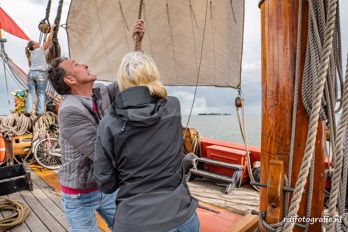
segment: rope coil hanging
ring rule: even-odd
[[[337,40],[337,14],[338,4],[337,0],[331,0],[324,4],[323,0],[319,1],[309,0],[310,11],[308,25],[308,37],[304,76],[307,75],[308,79],[307,82],[312,83],[315,88],[308,90],[310,98],[309,108],[310,116],[308,133],[306,142],[305,151],[291,201],[287,218],[296,218],[309,173],[313,176],[313,170],[309,171],[313,165],[312,158],[313,160],[317,131],[317,127],[320,114],[323,115],[323,106],[329,108],[331,102],[332,106],[337,98],[337,84],[333,87],[336,82],[336,71],[339,65],[335,64],[335,56],[339,55],[334,53],[340,49],[335,48],[335,40]],[[269,226],[265,221],[265,212],[259,212],[261,226],[267,231],[282,231],[289,232],[293,230],[295,222],[290,220],[280,222]],[[334,115],[333,111],[326,110],[325,118],[329,118],[331,124],[334,124]],[[314,55],[315,44],[319,46],[320,51],[318,55]],[[310,215],[311,206],[309,206],[306,211],[306,215]],[[308,201],[312,201],[310,192],[308,195]],[[321,24],[322,32],[317,26]],[[291,179],[291,169],[288,174]],[[298,18],[302,19],[300,13]],[[301,1],[299,9],[301,11]],[[304,79],[303,86],[306,85]],[[325,101],[325,105],[321,104]]]
[[[307,141],[306,142],[305,153],[302,160],[300,171],[295,187],[289,210],[288,217],[296,217],[302,197],[303,192],[306,184],[311,162],[313,156],[317,132],[317,128],[323,95],[323,91],[325,86],[326,78],[328,73],[333,50],[333,36],[335,28],[337,3],[337,0],[333,0],[328,3],[328,18],[327,23],[325,29],[325,36],[323,49],[321,55],[321,61],[319,66],[318,73],[317,87],[313,95],[314,96],[313,103],[311,111],[310,118]],[[288,232],[292,231],[295,222],[291,221],[287,221],[284,226],[284,231]]]

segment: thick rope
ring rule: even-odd
[[[50,31],[50,24],[49,19],[51,7],[51,0],[48,0],[48,2],[46,8],[45,18],[41,20],[38,27],[40,31],[39,39],[39,43],[42,44],[44,44],[46,42],[47,38],[47,33],[51,32]]]
[[[311,77],[318,75],[317,73],[320,62],[320,54],[322,50],[324,34],[324,30],[326,21],[325,6],[328,6],[322,1],[316,1],[315,4],[309,2],[310,15],[309,20],[309,37],[307,49],[307,57],[305,65],[305,71],[303,77],[303,85],[302,87],[303,103],[308,115],[312,106],[313,90],[316,86],[316,80]],[[340,37],[340,29],[336,27],[339,25],[339,19],[336,17],[336,26],[334,33],[334,37],[333,44],[334,50],[332,54],[332,58],[330,60],[330,70],[328,74],[325,90],[325,97],[322,103],[324,108],[321,112],[321,119],[323,120],[329,118],[328,124],[330,125],[330,129],[333,139],[336,137],[334,136],[335,130],[335,106],[336,102],[341,102],[338,98],[338,89],[342,90],[342,64],[340,42],[339,35]],[[339,79],[339,85],[336,76],[336,67]]]
[[[265,211],[261,211],[257,213],[252,212],[252,214],[255,214],[259,216],[259,223],[263,228],[266,232],[281,232],[282,230],[283,224],[284,226],[284,221],[283,221],[276,223],[272,224],[268,224],[266,221],[266,217],[267,213]]]
[[[301,51],[301,46],[302,22],[302,18],[303,4],[302,0],[299,0],[298,18],[298,22],[297,27],[298,27],[297,34],[297,39],[296,58],[296,62],[295,81],[294,86],[293,107],[292,112],[291,135],[290,150],[289,157],[289,161],[287,177],[288,179],[288,186],[286,187],[291,187],[292,173],[293,165],[294,149],[296,130],[297,114],[297,110],[299,93],[299,89],[300,83],[299,85],[300,75],[300,63],[302,54]],[[288,205],[290,193],[286,191],[285,195],[284,206],[284,211],[287,212],[288,210]]]
[[[4,210],[5,211],[12,211],[13,213],[1,219],[0,220],[0,232],[3,232],[15,227],[16,226],[22,224],[28,216],[30,211],[29,212],[29,207],[25,204],[21,202],[3,198],[0,198],[0,211]]]
[[[51,7],[51,0],[48,0],[48,3],[47,4],[45,17],[43,21],[47,21],[49,24],[49,19]]]
[[[310,167],[309,180],[309,184],[308,189],[309,189],[307,197],[307,201],[306,216],[307,218],[311,218],[312,203],[313,195],[314,180],[315,162],[315,152],[314,154],[314,158],[312,158]],[[309,222],[306,222],[306,227],[305,231],[308,231],[309,227]]]
[[[54,23],[56,25],[53,32],[52,40],[53,42],[49,49],[48,55],[47,56],[47,60],[50,65],[53,61],[55,59],[61,56],[61,50],[58,39],[58,34],[60,23],[63,5],[64,1],[62,0],[60,0],[59,3],[57,11],[57,14]]]
[[[321,59],[318,80],[318,85],[316,89],[315,88],[313,103],[310,116],[309,127],[305,150],[305,153],[303,157],[299,175],[296,183],[294,191],[289,210],[288,217],[296,216],[298,211],[304,190],[308,175],[310,166],[314,151],[317,132],[317,127],[322,100],[325,83],[329,68],[330,62],[330,58],[333,51],[333,35],[335,27],[336,18],[337,0],[331,0],[328,4],[328,16],[327,25],[325,29],[325,40],[323,50],[321,54]],[[284,229],[285,232],[289,232],[292,231],[295,222],[289,220],[285,222]]]
[[[340,187],[340,194],[341,198],[340,196],[339,206],[339,214],[342,215],[345,213],[346,196],[347,184],[348,166],[348,158],[347,154],[348,150],[348,134],[347,127],[345,131],[343,150],[343,156],[344,154],[343,162],[342,181]]]
[[[30,118],[22,114],[18,113],[13,113],[8,116],[3,118],[0,122],[0,129],[1,133],[5,136],[17,136],[26,134],[30,134],[32,128],[33,134],[33,141],[40,137],[44,137],[47,129],[51,125],[57,123],[57,115],[51,112],[46,112],[33,126],[32,123],[36,117],[33,113]]]
[[[243,102],[241,107],[236,106],[236,109],[239,126],[243,141],[246,153],[247,159],[247,167],[250,180],[254,183],[256,182],[252,172],[252,165],[250,156],[250,152],[248,148],[248,141],[247,136],[245,119],[244,108],[244,102]],[[256,186],[252,185],[253,188],[257,191],[259,191],[259,188]],[[244,101],[243,99],[240,100]]]
[[[344,85],[344,90],[342,102],[342,113],[338,128],[337,134],[336,149],[336,154],[334,162],[334,172],[332,180],[330,197],[329,202],[329,215],[332,217],[338,216],[336,214],[336,206],[339,195],[340,183],[342,173],[343,151],[343,141],[347,126],[348,122],[348,68],[347,64],[346,75],[346,79]],[[328,232],[334,231],[335,223],[329,223],[328,228]],[[345,197],[344,195],[340,197]]]
[[[139,34],[136,36],[135,51],[137,51],[141,50],[141,41],[142,39]],[[143,0],[140,0],[138,15],[138,19],[141,19],[142,15],[143,4]]]

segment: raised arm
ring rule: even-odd
[[[51,45],[52,43],[53,38],[53,34],[55,26],[54,23],[51,27],[51,29],[48,37],[44,45],[44,50],[48,49]]]
[[[145,31],[144,23],[143,19],[138,19],[135,24],[133,28],[132,37],[132,38],[135,44],[136,42],[137,36],[139,36],[142,41],[142,37],[143,38]],[[143,51],[142,42],[139,50],[139,51]]]

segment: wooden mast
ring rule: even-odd
[[[269,184],[268,188],[261,188],[260,195],[260,211],[267,211],[267,216],[266,221],[269,223],[275,223],[281,221],[283,217],[284,204],[282,187],[284,183],[284,178],[287,174],[289,162],[292,112],[295,72],[297,37],[298,0],[265,0],[261,5],[262,43],[262,119],[261,156],[261,184]],[[321,217],[323,208],[324,198],[324,144],[325,140],[324,127],[324,122],[319,122],[315,154],[315,168],[312,206],[311,217]],[[291,187],[294,187],[300,167],[304,151],[306,141],[309,119],[303,107],[301,90],[299,92],[294,156]],[[301,47],[302,52],[300,69],[301,71],[301,76],[300,87],[302,84],[302,76],[304,64],[304,59],[307,37],[308,5],[307,1],[303,1],[304,5],[302,30]],[[308,190],[306,190],[302,198],[300,209],[298,213],[300,217],[305,216]],[[321,223],[316,223],[309,226],[309,231],[321,231]],[[303,231],[303,229],[295,226],[293,231]]]

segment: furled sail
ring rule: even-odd
[[[220,86],[237,88],[240,84],[244,20],[244,0],[144,0],[143,15],[147,30],[143,42],[144,51],[151,55],[158,65],[162,80],[167,85],[196,85],[199,71],[198,85]],[[118,67],[124,54],[133,50],[134,46],[131,37],[132,28],[137,18],[139,7],[139,0],[117,0],[113,1],[105,0],[72,0],[67,21],[70,56],[77,61],[87,63],[100,80],[115,80]]]

